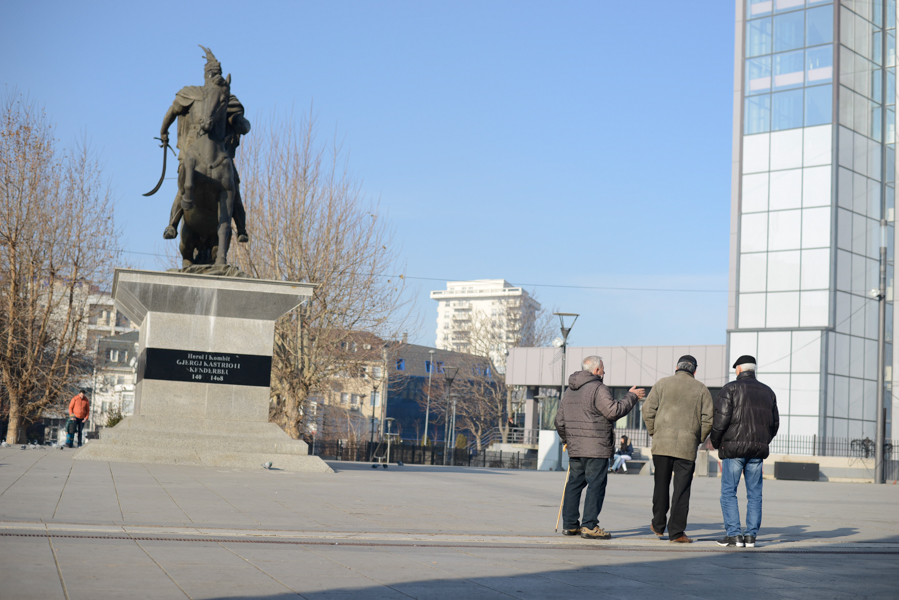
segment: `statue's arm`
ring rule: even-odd
[[[163,145],[168,144],[169,137],[168,134],[168,130],[177,117],[187,112],[188,107],[183,106],[176,102],[172,104],[164,116],[160,131],[160,135]]]

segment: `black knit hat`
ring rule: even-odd
[[[697,362],[696,358],[691,355],[684,355],[679,358],[677,362],[678,364],[682,362],[688,362],[693,363],[694,367],[698,366],[698,362]]]
[[[741,355],[736,361],[733,365],[733,369],[740,365],[745,364],[756,364],[756,360],[753,356],[747,355]]]

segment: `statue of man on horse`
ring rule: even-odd
[[[223,77],[221,66],[210,49],[201,46],[207,54],[203,86],[187,86],[178,92],[162,123],[160,138],[164,153],[168,145],[168,130],[177,117],[177,145],[179,149],[178,190],[171,210],[170,221],[164,232],[164,239],[175,239],[179,222],[183,219],[180,247],[184,267],[200,264],[226,265],[231,236],[231,221],[233,217],[240,243],[248,241],[245,211],[239,194],[239,178],[233,162],[240,137],[250,131],[250,123],[244,116],[244,108],[230,90],[231,76]]]

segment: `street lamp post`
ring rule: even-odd
[[[571,330],[579,315],[574,313],[552,313],[560,318],[560,329],[562,337],[553,339],[553,345],[562,349],[562,367],[560,387],[560,404],[564,396],[566,366],[567,344],[567,340]],[[570,324],[566,327],[565,318],[572,318]]]
[[[429,410],[431,386],[431,379],[434,366],[434,358],[435,350],[431,349],[429,353],[430,358],[428,364],[428,387],[424,428],[423,446],[427,446],[427,435],[429,427]]]
[[[882,484],[884,472],[883,466],[885,438],[885,410],[884,406],[885,386],[885,339],[887,254],[886,241],[888,228],[886,219],[881,219],[881,240],[879,270],[879,287],[876,291],[875,297],[878,301],[878,358],[876,403],[877,407],[876,419],[875,450],[875,461],[874,484]]]
[[[443,369],[446,382],[446,388],[444,402],[446,409],[447,426],[449,426],[449,417],[448,402],[450,389],[458,371],[457,367],[445,367]],[[448,439],[453,432],[454,431],[450,431],[445,434],[444,447],[443,464],[446,465],[448,444]]]
[[[378,392],[380,386],[382,382],[380,379],[372,378],[372,392],[369,397],[370,398],[371,418],[371,433],[369,450],[370,460],[373,460],[374,446],[373,447],[375,431],[375,402],[379,399]]]

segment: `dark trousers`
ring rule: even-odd
[[[653,510],[652,526],[658,532],[663,533],[667,526],[669,534],[669,539],[675,539],[683,535],[686,529],[692,481],[695,468],[695,461],[660,455],[652,455],[655,472],[654,477]],[[669,496],[672,473],[674,480],[673,493]],[[671,512],[669,520],[668,516],[669,507]]]
[[[601,510],[604,499],[607,480],[609,459],[601,458],[570,458],[568,481],[564,492],[563,511],[563,528],[568,529],[573,529],[579,526],[589,529],[595,528],[598,523],[598,516]],[[584,501],[583,519],[581,521],[579,509],[581,498],[581,494],[586,486],[587,490]]]
[[[82,433],[84,425],[84,420],[78,418],[74,418],[76,428],[77,440],[77,445],[78,447],[82,446]]]

